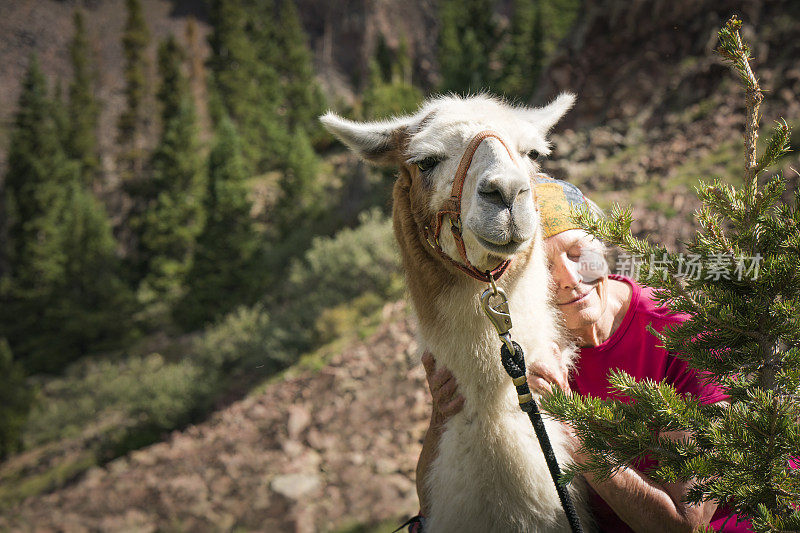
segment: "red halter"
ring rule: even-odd
[[[441,209],[435,214],[433,231],[426,225],[424,229],[425,237],[428,244],[455,267],[477,280],[488,283],[492,280],[497,280],[506,270],[510,264],[510,260],[505,260],[492,271],[480,271],[468,261],[462,234],[461,209],[461,199],[466,175],[476,151],[482,141],[489,137],[495,137],[505,148],[513,161],[514,156],[499,134],[490,130],[481,131],[471,140],[462,157],[454,178],[451,195],[445,202]],[[454,260],[442,250],[439,240],[443,219],[445,215],[449,216],[451,223],[451,231],[463,264]],[[535,196],[535,191],[531,190]]]

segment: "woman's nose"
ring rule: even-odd
[[[570,260],[567,258],[558,258],[552,263],[551,274],[558,287],[568,289],[575,287],[580,282],[581,278],[578,272],[578,263]]]

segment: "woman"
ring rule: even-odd
[[[598,269],[596,258],[602,256],[602,245],[573,223],[568,213],[575,204],[589,204],[577,187],[562,181],[541,178],[536,188],[553,285],[553,295],[566,327],[574,337],[580,352],[576,367],[570,375],[564,365],[544,366],[540,363],[529,368],[529,381],[532,388],[549,392],[553,383],[565,391],[603,398],[615,397],[609,386],[607,375],[611,369],[619,368],[639,379],[667,380],[679,393],[691,393],[705,403],[715,403],[726,399],[724,393],[712,384],[703,384],[685,362],[658,346],[659,340],[646,329],[650,323],[657,331],[686,319],[656,304],[652,297],[652,289],[640,286],[628,278],[607,274],[607,268]],[[727,520],[724,531],[750,531],[747,522],[737,524],[735,518],[712,502],[705,502],[700,505],[688,505],[682,502],[692,483],[657,483],[643,472],[646,463],[625,468],[609,479],[601,482],[590,475],[586,475],[591,506],[599,529],[610,532],[633,531],[691,531],[709,524],[718,532]],[[433,399],[432,417],[417,467],[417,485],[423,517],[427,508],[424,481],[446,421],[463,407],[464,399],[458,394],[456,381],[446,368],[436,368],[434,357],[428,352],[422,358]],[[571,433],[574,446],[573,459],[577,462],[584,460],[577,438]]]

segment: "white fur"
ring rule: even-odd
[[[499,360],[500,341],[480,307],[479,295],[485,286],[465,276],[433,301],[413,303],[433,307],[439,319],[430,324],[420,320],[421,344],[435,354],[436,363],[452,370],[465,401],[464,409],[448,421],[426,484],[431,505],[429,532],[495,531],[569,531],[568,524],[529,419],[520,409],[515,391]],[[389,121],[357,124],[329,114],[321,120],[352,149],[366,158],[381,143],[396,142],[401,128],[408,143],[404,153],[395,156],[395,161],[416,162],[431,156],[444,159],[430,174],[429,209],[433,214],[450,194],[453,177],[464,149],[475,134],[488,128],[498,133],[512,152],[511,157],[499,141],[489,137],[477,150],[466,179],[462,201],[462,218],[468,258],[478,268],[493,268],[502,258],[513,257],[485,249],[477,238],[489,228],[499,234],[527,234],[516,255],[533,246],[528,264],[506,274],[498,284],[507,291],[513,323],[512,337],[523,347],[527,362],[552,356],[552,343],[562,341],[549,300],[549,278],[538,219],[532,207],[532,196],[522,194],[509,210],[487,208],[477,189],[485,179],[514,180],[524,179],[539,168],[523,154],[534,149],[545,155],[550,151],[545,134],[575,101],[572,95],[562,94],[551,105],[538,109],[516,108],[484,95],[467,98],[441,97],[429,101],[414,115]],[[565,437],[560,426],[546,419],[548,434],[561,464],[566,460]],[[441,234],[442,247],[450,257],[460,261],[447,225]],[[570,487],[583,518],[587,518],[579,488]],[[413,265],[406,265],[407,275],[413,275]]]

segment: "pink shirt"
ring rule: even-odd
[[[695,371],[688,367],[687,363],[658,346],[661,342],[646,329],[649,323],[659,333],[668,325],[683,322],[687,317],[671,313],[666,307],[658,307],[652,298],[653,288],[640,286],[629,278],[611,275],[610,278],[628,283],[632,289],[631,301],[623,321],[609,339],[598,346],[581,348],[579,360],[570,382],[572,390],[578,393],[603,399],[610,398],[630,401],[611,390],[607,377],[610,369],[620,369],[639,379],[649,378],[657,382],[664,380],[675,387],[678,392],[696,396],[706,405],[727,399],[720,386],[702,383]],[[590,489],[590,502],[600,531],[617,532],[633,531],[612,510],[600,496]],[[732,516],[725,525],[724,532],[752,531],[748,520],[736,524],[736,516]],[[718,509],[710,522],[715,531],[722,531],[722,526],[731,513],[725,509]],[[639,466],[645,467],[654,463],[649,461]]]

